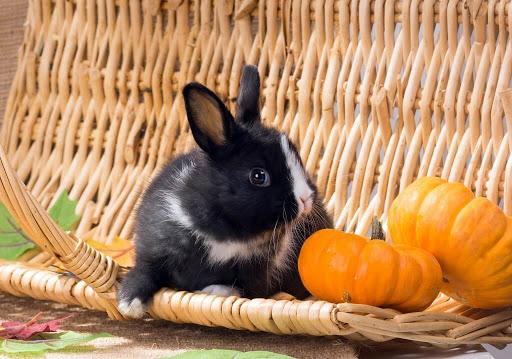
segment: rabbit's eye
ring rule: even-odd
[[[260,187],[268,187],[270,184],[270,177],[267,171],[261,168],[253,168],[250,173],[249,179],[251,184]]]

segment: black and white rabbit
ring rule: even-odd
[[[308,295],[298,275],[297,258],[304,240],[315,231],[332,225],[313,184],[304,169],[296,148],[284,134],[263,125],[260,120],[259,103],[260,78],[256,67],[248,65],[243,68],[235,120],[219,98],[210,90],[198,83],[189,83],[183,90],[187,115],[192,134],[199,148],[176,158],[163,168],[146,190],[136,213],[135,237],[136,241],[136,262],[122,283],[119,295],[119,310],[127,316],[141,317],[154,293],[163,287],[228,296],[266,297],[282,290],[301,299]]]

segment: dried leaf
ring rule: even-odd
[[[134,258],[135,252],[133,243],[130,241],[116,236],[112,243],[108,244],[101,243],[92,239],[87,239],[86,243],[90,245],[90,246],[111,257],[120,265],[126,267],[132,267],[134,264]]]
[[[35,244],[29,240],[29,239],[17,225],[14,219],[3,204],[0,202],[0,259],[11,260],[15,260],[26,251],[35,247]]]
[[[82,333],[70,331],[63,331],[65,332],[51,333],[43,333],[39,335],[43,338],[39,340],[24,341],[22,340],[7,339],[0,342],[0,353],[2,352],[11,354],[20,353],[38,353],[53,350],[59,350],[69,346],[81,344],[102,337],[110,337],[111,335],[107,333]]]
[[[41,323],[37,322],[43,313],[38,313],[33,318],[26,322],[6,321],[0,323],[0,338],[9,339],[17,339],[26,340],[37,334],[57,331],[65,320],[70,318],[73,315],[70,315]]]

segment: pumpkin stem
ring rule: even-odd
[[[351,303],[352,300],[351,297],[350,293],[348,291],[344,291],[343,293],[342,302],[345,303]]]
[[[372,223],[370,240],[385,240],[385,236],[382,225],[376,216],[375,218],[374,216]]]

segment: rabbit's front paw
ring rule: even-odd
[[[138,319],[144,315],[146,311],[146,305],[142,303],[142,302],[139,298],[135,298],[131,300],[122,299],[119,301],[118,308],[121,314],[127,317]]]

